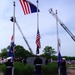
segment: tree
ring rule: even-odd
[[[15,45],[14,48],[14,53],[15,57],[21,57],[25,58],[26,57],[33,56],[33,54],[31,54],[28,50],[24,49],[24,47],[19,45]],[[10,46],[11,45],[7,46],[7,48],[3,48],[1,51],[1,55],[0,53],[1,57],[7,56],[5,57],[8,57],[9,53],[8,55],[8,51],[10,47]]]
[[[2,57],[6,56],[7,58],[8,54],[7,48],[3,48],[2,50],[1,48]]]
[[[25,47],[18,45],[16,46],[15,47],[15,57],[24,57],[22,58],[28,57],[32,55],[30,52],[23,48]]]
[[[55,54],[56,54],[55,48],[54,50],[51,46],[46,46],[43,51],[46,56],[49,57],[47,56],[51,56]]]

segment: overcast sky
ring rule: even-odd
[[[48,10],[51,8],[52,8],[55,13],[55,9],[56,10],[58,11],[58,15],[59,17],[62,21],[68,28],[73,34],[75,37],[75,0],[39,0],[39,10],[40,8],[39,17],[39,27],[41,38],[41,46],[40,53],[43,53],[43,48],[44,50],[45,46],[52,46],[52,48],[54,48],[57,52],[57,43],[56,26],[56,21],[54,17],[50,14]],[[22,8],[19,2],[19,0],[15,0],[16,3],[16,8],[15,8],[16,10],[15,11],[16,19],[21,29],[29,44],[32,49],[34,54],[35,54],[36,50],[36,44],[35,44],[37,29],[37,14],[35,13],[27,15],[24,15],[23,10],[22,12]],[[13,24],[10,20],[10,17],[13,16],[13,2],[14,0],[0,0],[0,50],[7,47],[10,44],[11,38],[13,31]],[[75,56],[75,41],[73,41],[71,37],[68,34],[59,23],[59,35],[61,42],[61,55],[64,56]],[[26,49],[28,50],[28,48],[22,37],[22,36],[16,25],[15,26],[15,44],[20,45],[21,45]],[[36,0],[28,0],[31,2],[36,5]]]

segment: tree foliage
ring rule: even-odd
[[[14,53],[15,57],[21,57],[25,58],[26,57],[33,56],[33,54],[32,54],[22,46],[20,45],[15,45],[14,48]],[[1,55],[0,53],[1,57],[7,56],[5,57],[8,57],[8,51],[10,46],[7,46],[7,48],[3,48],[1,51]]]
[[[56,54],[55,48],[54,50],[51,46],[46,46],[43,51],[44,52],[44,56],[47,58],[49,58],[55,54]]]
[[[46,54],[47,54],[51,56],[55,54],[56,54],[55,48],[54,50],[51,46],[46,46],[43,51],[45,55]]]
[[[25,50],[23,46],[18,45],[16,46],[15,47],[15,57],[24,57],[22,58],[27,57],[33,55],[28,51],[26,49]]]
[[[2,52],[1,56],[3,56],[1,57],[8,56],[8,53],[7,48],[3,48],[2,50],[1,48],[1,54]]]

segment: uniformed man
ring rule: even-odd
[[[36,75],[41,75],[41,71],[42,69],[41,67],[42,63],[42,59],[38,56],[40,55],[37,55],[34,61],[35,69]]]
[[[66,72],[66,60],[67,59],[63,58],[61,64],[61,71],[62,75],[67,75]]]
[[[9,60],[5,63],[6,67],[6,75],[12,75],[12,72],[13,62],[11,61],[11,57],[8,57],[7,60]]]

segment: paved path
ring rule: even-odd
[[[2,73],[0,73],[0,75],[5,75]]]
[[[75,70],[71,69],[68,69],[67,71],[68,75],[75,75]]]

